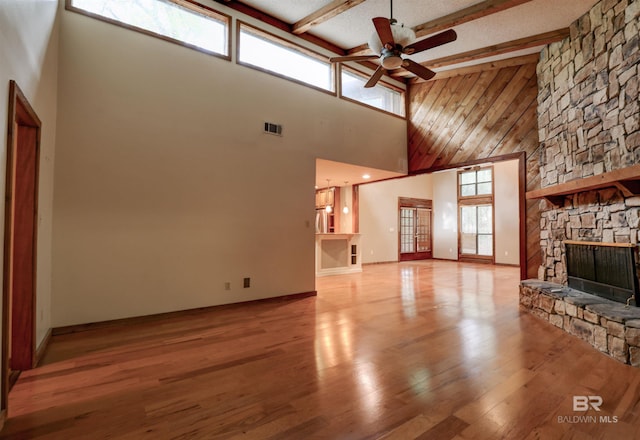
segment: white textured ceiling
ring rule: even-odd
[[[360,166],[321,159],[316,159],[316,188],[322,188],[328,185],[327,179],[329,179],[329,185],[338,187],[363,183],[372,181],[376,181],[403,176],[403,174],[395,172]],[[368,178],[362,177],[365,175],[371,176]]]
[[[413,60],[421,62],[495,45],[567,27],[595,4],[597,0],[533,0],[497,13],[453,27],[458,35],[457,41],[411,56]],[[332,43],[344,49],[349,49],[366,43],[374,29],[371,19],[378,16],[388,17],[390,13],[389,0],[367,0],[362,3],[324,22],[312,27],[309,33]],[[425,23],[482,2],[475,0],[429,0],[394,0],[393,5],[393,14],[398,22],[410,27]],[[242,0],[242,2],[290,24],[295,23],[317,10],[331,3],[331,0]],[[536,53],[540,48],[529,49],[524,53]],[[497,59],[510,58],[512,54],[498,56]],[[475,63],[482,63],[486,60],[479,60]]]

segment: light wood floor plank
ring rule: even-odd
[[[518,308],[518,268],[428,260],[365,266],[362,273],[318,278],[318,296],[287,301],[245,304],[130,325],[55,336],[41,366],[22,374],[9,396],[9,416],[0,439],[354,439],[417,439],[454,440],[517,439],[640,439],[640,370],[610,359],[586,343]],[[604,399],[601,411],[573,412],[573,395],[599,395]],[[573,417],[597,416],[597,422],[573,422]],[[605,423],[599,417],[617,418],[617,423]]]

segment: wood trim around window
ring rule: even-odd
[[[495,223],[495,206],[494,202],[495,184],[495,174],[493,166],[476,166],[471,169],[462,169],[457,172],[458,215],[458,261],[469,262],[488,263],[495,264],[495,242],[496,238]],[[462,254],[462,242],[461,238],[462,232],[462,228],[460,210],[462,206],[477,206],[480,205],[490,205],[492,209],[492,256],[472,254]],[[461,187],[460,174],[470,171],[479,171],[491,168],[491,194],[485,194],[469,196],[461,196]]]
[[[65,9],[72,12],[76,13],[126,29],[140,33],[175,44],[219,58],[229,61],[231,60],[232,17],[216,10],[191,0],[171,0],[172,3],[183,8],[212,19],[226,23],[226,54],[217,53],[195,45],[141,28],[97,14],[93,13],[72,5],[72,0],[65,0]]]
[[[314,89],[333,96],[337,96],[337,91],[338,87],[337,82],[336,67],[329,62],[329,57],[276,35],[261,29],[241,20],[236,20],[236,64],[252,69],[307,87]],[[328,90],[283,74],[246,62],[240,61],[240,52],[241,48],[240,37],[243,29],[248,29],[248,32],[253,34],[258,37],[277,45],[299,52],[304,55],[319,60],[317,61],[325,62],[330,66],[331,72],[331,83],[334,90]]]

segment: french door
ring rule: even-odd
[[[403,261],[432,258],[432,212],[430,200],[400,198],[399,203],[399,260]]]

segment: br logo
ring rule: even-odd
[[[601,396],[573,396],[573,411],[587,411],[590,407],[597,411],[601,411],[599,407],[603,404],[603,400]]]

